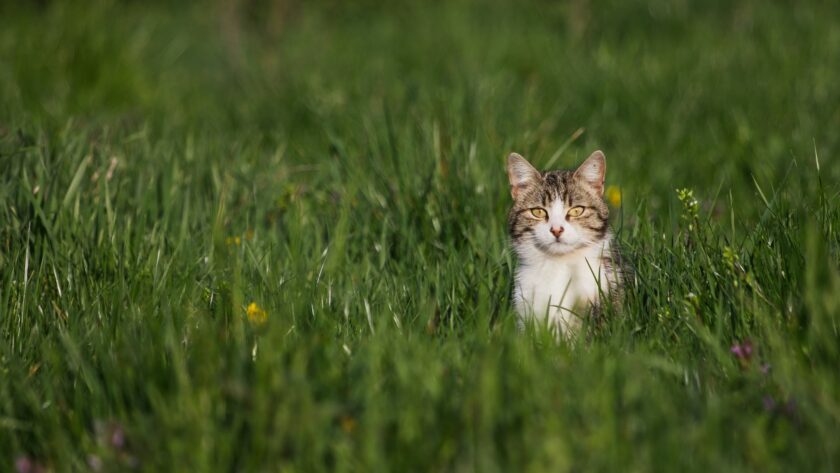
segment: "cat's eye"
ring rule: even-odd
[[[582,215],[585,209],[585,208],[581,206],[577,206],[572,208],[567,212],[567,216],[573,218],[578,217]]]
[[[532,216],[538,219],[545,219],[547,216],[547,211],[542,208],[537,208],[539,207],[530,209]]]

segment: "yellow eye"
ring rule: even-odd
[[[572,208],[568,211],[567,216],[573,218],[578,217],[582,215],[585,209],[581,206],[577,206]]]
[[[540,208],[533,208],[529,210],[531,211],[532,216],[538,219],[544,219],[547,217],[547,213],[544,209]]]

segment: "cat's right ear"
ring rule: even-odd
[[[511,153],[508,158],[507,170],[511,189],[511,194],[514,199],[525,189],[539,183],[542,178],[539,172],[527,160],[517,153]]]

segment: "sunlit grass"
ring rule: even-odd
[[[744,2],[697,5],[680,2],[572,2],[568,5],[455,2],[390,6],[279,3],[228,9],[225,3],[174,8],[165,4],[114,4],[72,8],[62,1],[0,10],[0,469],[192,471],[832,471],[840,460],[840,352],[840,245],[837,167],[840,42],[837,7]],[[509,199],[503,160],[514,149],[539,165],[572,166],[596,148],[605,150],[613,227],[634,273],[624,301],[574,339],[558,343],[542,330],[518,330],[509,301],[514,260],[506,242],[505,217]]]

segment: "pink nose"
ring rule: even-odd
[[[564,227],[560,226],[562,227],[557,228],[553,227],[550,228],[550,232],[556,237],[559,238],[564,231]]]

